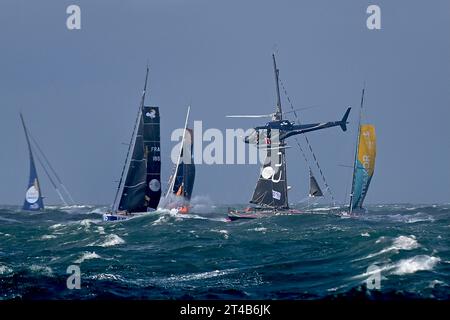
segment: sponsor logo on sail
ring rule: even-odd
[[[150,111],[146,113],[146,116],[152,118],[150,119],[154,119],[156,117],[156,113],[155,109],[151,109]]]
[[[152,179],[149,183],[149,186],[150,190],[154,192],[158,192],[160,190],[161,186],[160,181],[156,179]]]
[[[25,198],[28,203],[32,204],[37,202],[39,198],[39,192],[37,188],[33,185],[27,190]]]
[[[262,173],[261,171],[261,176],[265,179],[270,179],[274,174],[275,173],[273,168],[270,166],[263,168]]]
[[[280,200],[281,198],[281,193],[277,191],[273,190],[272,191],[272,195],[273,199]]]

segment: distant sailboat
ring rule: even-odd
[[[193,130],[187,127],[188,119],[190,110],[190,106],[188,108],[182,140],[180,144],[181,149],[175,165],[175,169],[169,180],[169,187],[164,198],[163,208],[168,209],[175,210],[179,213],[188,213],[191,208],[190,202],[193,190],[195,178],[195,166],[193,156]]]
[[[311,170],[310,172],[310,184],[309,197],[312,198],[318,197],[322,197],[324,196],[322,191],[313,174]]]
[[[361,111],[360,115],[358,125],[358,131],[356,148],[353,168],[352,183],[348,213],[350,215],[356,212],[360,212],[364,211],[363,207],[363,203],[366,196],[374,173],[376,154],[376,138],[375,127],[370,124],[361,124]],[[364,102],[364,89],[363,89],[361,101],[361,110]]]
[[[29,211],[33,211],[44,210],[43,198],[38,177],[31,145],[28,130],[25,124],[24,119],[22,114],[20,114],[22,125],[24,130],[29,152],[30,168],[29,181],[27,189],[23,206],[23,210]]]
[[[161,168],[160,145],[160,116],[158,107],[144,106],[145,96],[147,85],[149,69],[147,67],[144,88],[130,144],[128,149],[126,161],[122,171],[122,174],[111,211],[103,215],[103,219],[107,221],[124,220],[136,214],[155,210],[158,206],[161,195]]]
[[[23,210],[35,211],[44,209],[43,199],[34,159],[37,159],[64,206],[70,205],[76,205],[71,195],[63,183],[61,179],[45,154],[26,126],[22,113],[20,113],[21,122],[24,130],[29,152],[30,164],[30,174],[28,188],[25,197],[23,208]],[[59,188],[60,187],[69,199],[69,201],[66,200]],[[39,152],[33,153],[33,147]]]

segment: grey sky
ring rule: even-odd
[[[428,1],[229,1],[136,1],[30,1],[2,0],[0,6],[0,146],[0,203],[22,204],[29,170],[25,140],[18,113],[22,109],[30,129],[77,200],[82,203],[111,204],[127,148],[120,143],[129,141],[143,83],[146,63],[150,63],[150,92],[146,102],[161,107],[162,153],[167,158],[163,166],[163,181],[169,176],[170,134],[174,128],[182,127],[187,104],[192,103],[191,120],[203,120],[204,128],[248,127],[260,124],[259,120],[225,119],[226,114],[271,113],[276,100],[270,53],[275,49],[281,78],[296,107],[316,105],[320,107],[301,112],[303,122],[339,120],[348,105],[353,106],[351,130],[345,133],[335,128],[309,134],[310,140],[338,200],[343,200],[350,181],[350,171],[337,164],[351,164],[355,138],[354,128],[363,80],[367,85],[365,119],[376,125],[378,140],[378,155],[375,174],[366,202],[448,202],[450,198],[450,138],[448,123],[450,119],[450,2],[442,0]],[[259,172],[258,165],[212,166],[197,166],[195,195],[207,196],[216,203],[240,203],[249,201]],[[307,169],[296,147],[288,150],[288,183],[294,187],[290,192],[290,202],[300,201],[307,192]],[[82,9],[82,31],[66,30],[66,6],[77,3]],[[366,27],[366,9],[369,4],[378,4],[382,11],[382,31],[369,31]],[[47,203],[59,201],[40,167],[40,177]],[[283,96],[284,109],[289,108]]]

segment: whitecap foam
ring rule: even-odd
[[[370,234],[367,232],[359,234],[363,237],[370,237]]]
[[[106,239],[98,246],[105,247],[109,247],[118,245],[126,243],[125,242],[122,238],[115,234],[110,234],[106,236]]]
[[[396,253],[401,250],[412,250],[417,248],[421,246],[420,245],[417,241],[415,236],[413,235],[408,236],[400,236],[394,239],[392,245],[376,253],[370,254],[362,258],[359,258],[352,261],[357,261],[365,259],[369,259],[382,254],[389,252],[394,252]],[[385,240],[383,236],[376,241],[376,243],[379,243]]]
[[[83,262],[87,260],[95,259],[99,259],[102,257],[100,256],[94,252],[84,252],[82,256],[78,259],[74,261],[74,263],[81,264]]]
[[[55,229],[60,228],[64,226],[63,224],[57,223],[59,224],[55,224],[49,227],[51,229]]]
[[[47,266],[43,266],[34,264],[29,267],[29,268],[32,272],[37,273],[48,276],[52,276],[53,274],[53,270],[49,267]]]
[[[104,273],[100,273],[102,274],[97,274],[90,277],[91,279],[98,280],[107,280],[122,281],[123,283],[124,279],[121,276],[112,274]]]
[[[252,231],[265,233],[267,230],[267,228],[263,227],[255,227],[257,228],[249,229],[247,230]]]
[[[0,275],[9,274],[13,272],[13,270],[9,267],[5,265],[0,265]]]
[[[180,282],[191,281],[207,279],[226,275],[236,271],[238,269],[227,269],[223,270],[216,270],[207,272],[188,274],[182,275],[172,276],[166,279],[165,280],[165,281],[172,282]]]
[[[401,260],[396,264],[396,268],[392,273],[396,275],[401,275],[410,274],[414,273],[418,271],[428,271],[432,270],[437,263],[441,260],[439,257],[430,256],[426,255],[418,255],[411,258]]]
[[[228,239],[229,237],[229,232],[226,230],[221,230],[213,229],[210,231],[214,232],[219,233],[223,235],[225,239]]]
[[[56,238],[56,236],[54,235],[43,235],[41,238],[41,240],[47,240]]]

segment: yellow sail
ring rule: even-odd
[[[354,176],[354,180],[352,194],[353,194],[352,201],[352,208],[361,208],[369,187],[374,172],[376,155],[376,138],[375,127],[369,124],[365,124],[360,126],[360,132],[357,159]]]

